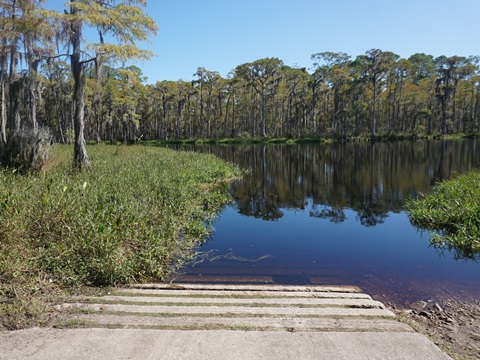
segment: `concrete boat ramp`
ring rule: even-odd
[[[150,284],[115,290],[106,297],[82,297],[62,306],[77,309],[66,321],[64,329],[40,328],[0,333],[0,359],[195,359],[228,360],[263,359],[269,360],[296,359],[451,359],[423,335],[414,332],[411,327],[395,319],[395,314],[356,287],[340,286],[225,285],[187,284],[170,285]]]

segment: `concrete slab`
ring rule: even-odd
[[[248,299],[242,298],[220,298],[210,297],[206,298],[190,297],[180,297],[132,296],[104,296],[99,299],[108,302],[114,302],[118,303],[123,302],[133,303],[166,304],[188,304],[200,306],[207,306],[213,304],[247,305],[249,304],[258,306],[287,305],[294,307],[306,306],[317,307],[333,306],[365,308],[376,308],[383,309],[384,305],[380,302],[369,299],[356,299],[334,298],[318,298],[314,297],[306,298],[252,298]],[[88,298],[85,300],[94,301],[98,301],[99,298]]]
[[[59,307],[82,307],[89,311],[72,312],[66,320],[66,324],[81,324],[85,329],[36,329],[0,333],[0,360],[33,359],[158,359],[243,359],[401,359],[450,359],[426,338],[414,332],[411,327],[395,320],[395,315],[380,303],[361,293],[357,287],[340,286],[219,285],[193,284],[171,285],[151,284],[122,290],[114,290],[112,295],[102,297],[76,298],[80,302],[65,304]]]
[[[343,285],[333,286],[307,285],[309,286],[299,285],[253,285],[249,284],[239,285],[209,284],[192,284],[176,283],[174,284],[134,284],[130,285],[130,288],[147,289],[186,290],[222,290],[245,291],[281,291],[294,292],[298,291],[309,292],[361,292],[360,288],[356,286]]]
[[[160,316],[120,315],[87,314],[89,315],[78,315],[75,320],[84,321],[90,327],[128,328],[159,329],[211,330],[250,330],[304,331],[332,331],[381,332],[414,332],[409,325],[390,319],[367,317],[369,318],[349,317],[326,317],[298,318],[293,316],[277,317],[193,317],[185,315],[173,318]]]
[[[38,360],[115,359],[152,359],[239,360],[251,359],[280,360],[302,359],[329,360],[335,359],[356,360],[364,359],[379,360],[389,359],[394,360],[445,360],[450,358],[439,350],[435,345],[423,336],[417,333],[393,332],[384,333],[334,332],[307,332],[303,333],[242,331],[203,331],[108,329],[80,329],[68,330],[38,329],[0,333],[0,360],[24,360],[33,359]]]
[[[394,313],[387,309],[367,308],[343,308],[339,307],[317,308],[281,307],[269,307],[215,306],[163,306],[159,305],[155,306],[142,305],[104,304],[88,304],[88,307],[97,311],[135,313],[158,314],[193,314],[200,315],[204,314],[235,315],[276,316],[284,316],[288,315],[297,316],[365,316],[388,317],[395,317]]]
[[[329,298],[344,298],[367,299],[372,299],[369,295],[363,293],[353,292],[316,291],[282,291],[244,290],[217,290],[189,289],[191,290],[176,289],[173,293],[171,289],[130,288],[123,289],[115,289],[112,294],[125,295],[134,295],[138,294],[150,296],[171,296],[174,294],[175,296],[214,297],[227,297],[250,298],[268,297],[277,298],[298,298],[302,297]]]
[[[213,283],[233,283],[256,284],[274,284],[275,282],[273,277],[269,275],[221,275],[187,274],[183,276],[182,275],[181,280],[187,282],[203,282],[208,284]]]

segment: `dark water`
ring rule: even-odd
[[[251,174],[229,186],[234,203],[225,209],[214,224],[216,230],[211,239],[202,246],[201,251],[207,253],[201,262],[187,269],[179,281],[299,284],[332,284],[355,285],[379,299],[406,306],[415,301],[449,297],[480,298],[480,264],[471,260],[456,259],[455,252],[439,251],[429,245],[429,233],[422,232],[411,225],[403,208],[407,198],[417,196],[419,192],[428,192],[436,182],[480,166],[480,145],[476,140],[443,142],[438,141],[350,144],[196,146],[184,149],[213,153],[244,168],[251,169]]]

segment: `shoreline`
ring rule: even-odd
[[[431,140],[437,140],[441,141],[452,140],[458,140],[478,138],[480,135],[475,133],[445,135],[433,134],[402,134],[388,134],[378,135],[374,137],[368,136],[364,136],[326,137],[322,136],[304,137],[268,137],[264,138],[260,137],[211,138],[189,138],[185,139],[153,140],[142,140],[137,143],[146,146],[190,145],[226,145],[285,144],[289,145],[298,144],[339,143],[389,142],[404,141]]]
[[[394,310],[397,315],[399,320],[412,326],[414,330],[427,336],[438,346],[445,352],[455,359],[476,359],[480,358],[480,300],[476,299],[467,299],[459,297],[451,297],[451,298],[438,301],[419,301],[409,310]]]

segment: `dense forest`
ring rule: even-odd
[[[9,134],[25,128],[49,128],[55,141],[63,143],[78,142],[74,137],[84,133],[85,139],[93,141],[130,142],[137,140],[202,138],[271,137],[328,137],[339,138],[407,135],[414,136],[480,132],[480,58],[476,56],[434,56],[421,53],[414,54],[406,59],[392,52],[374,49],[354,58],[346,53],[321,52],[311,55],[312,63],[303,68],[287,66],[279,58],[265,58],[238,65],[225,78],[215,71],[199,67],[190,80],[164,81],[148,84],[139,67],[121,65],[126,58],[146,57],[150,54],[132,54],[134,46],[114,51],[115,56],[104,56],[102,50],[113,50],[105,44],[102,29],[112,30],[98,19],[87,16],[82,20],[98,29],[99,45],[80,50],[81,24],[72,17],[89,12],[76,1],[70,1],[70,12],[53,16],[57,20],[63,16],[63,27],[52,27],[52,13],[38,11],[44,2],[32,0],[11,0],[0,3],[0,18],[2,25],[0,36],[1,143],[6,144]],[[131,14],[132,28],[143,30],[139,38],[144,39],[156,30],[154,23],[142,22]],[[122,41],[138,36],[138,31],[131,30]],[[81,115],[84,127],[76,130]],[[58,49],[63,47],[69,50],[64,55]],[[93,55],[84,57],[89,50]]]
[[[161,81],[151,85],[143,85],[141,70],[130,72],[135,77],[123,78],[111,71],[99,81],[93,74],[89,80],[88,123],[87,138],[129,141],[139,137],[146,139],[170,139],[240,137],[297,137],[316,136],[339,137],[385,134],[435,134],[472,133],[480,131],[480,82],[478,57],[441,56],[436,58],[430,55],[414,54],[406,60],[391,52],[373,49],[353,59],[345,53],[324,52],[312,55],[312,69],[286,67],[278,58],[266,58],[239,65],[225,79],[217,72],[199,68],[191,81]],[[60,121],[62,125],[57,128],[68,127],[68,113]],[[68,94],[68,78],[63,78],[63,86]],[[68,109],[68,96],[61,107]]]

